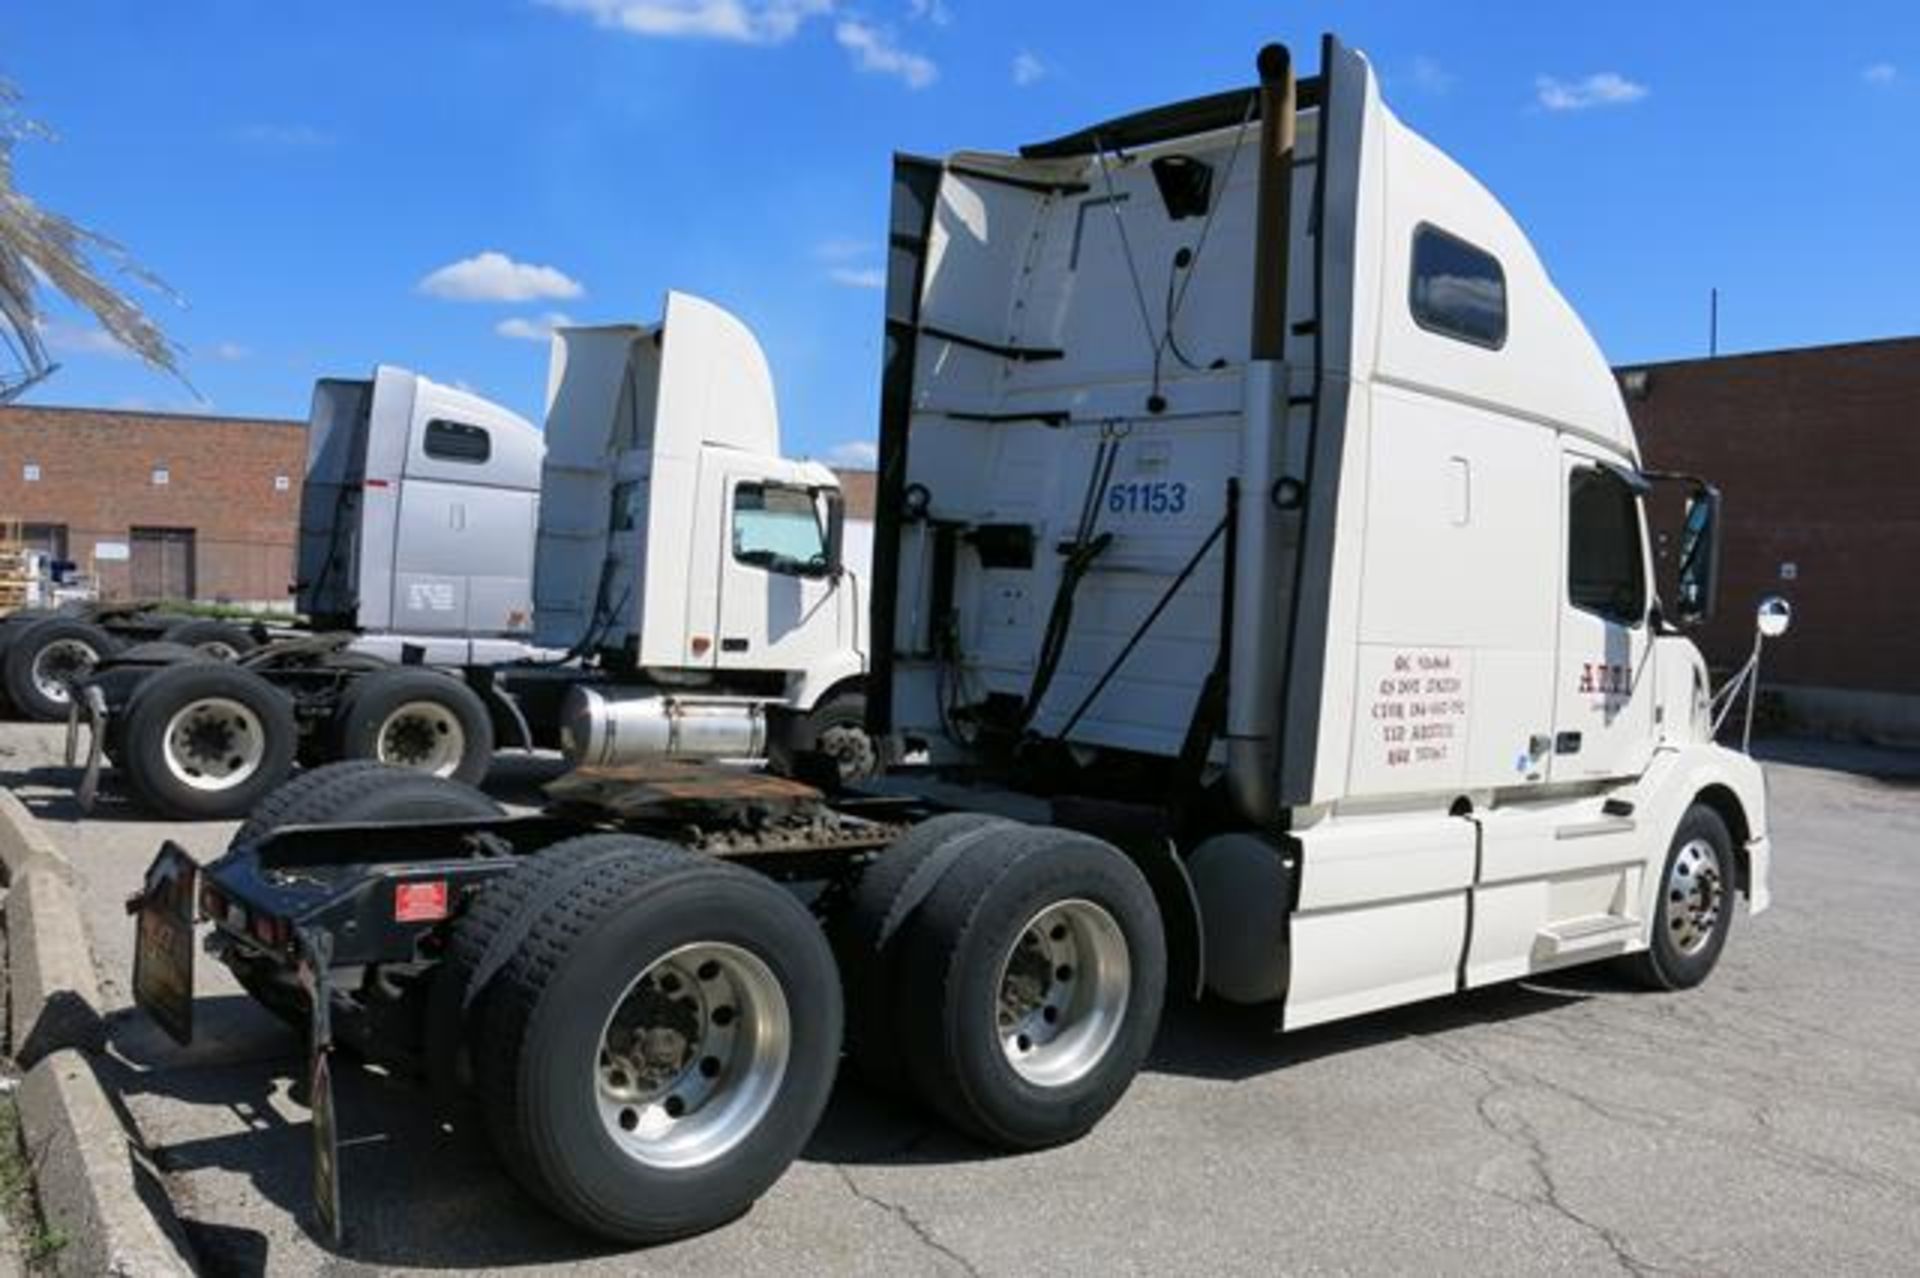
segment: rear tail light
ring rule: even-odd
[[[284,948],[291,940],[291,927],[287,920],[267,915],[256,915],[252,920],[250,931],[252,936],[261,943],[272,948]]]

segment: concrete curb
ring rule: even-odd
[[[164,1186],[97,1073],[91,1054],[105,1050],[106,1032],[91,943],[77,897],[73,867],[14,794],[0,790],[0,877],[7,883],[6,907],[8,1039],[15,1060],[28,1070],[17,1095],[21,1125],[44,1218],[68,1240],[55,1263],[61,1273],[116,1275],[120,1278],[192,1274],[191,1253]]]
[[[0,790],[0,864],[7,880],[6,922],[9,938],[9,1040],[15,1060],[27,1068],[49,1053],[67,1047],[98,1053],[106,1043],[97,975],[75,889],[72,866],[15,796]]]
[[[21,1124],[46,1224],[66,1239],[56,1261],[59,1272],[137,1278],[193,1274],[161,1180],[129,1136],[87,1056],[65,1049],[48,1056],[27,1074],[18,1095]]]

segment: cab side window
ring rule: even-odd
[[[827,561],[825,536],[813,496],[802,489],[743,483],[736,487],[732,523],[732,549],[736,560],[778,572],[804,574],[822,571]]]
[[[1569,475],[1569,599],[1576,607],[1624,625],[1636,625],[1645,617],[1647,598],[1638,498],[1624,480],[1601,467],[1580,467]]]
[[[1409,305],[1416,323],[1424,329],[1460,341],[1497,350],[1504,346],[1507,330],[1507,302],[1503,269],[1495,257],[1462,239],[1424,222],[1414,231]]]
[[[491,452],[489,432],[482,427],[435,418],[427,424],[422,444],[426,456],[431,459],[479,464],[489,461]]]

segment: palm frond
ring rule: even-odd
[[[134,300],[108,282],[103,266],[177,303],[181,299],[157,276],[133,260],[123,245],[41,205],[15,187],[13,146],[21,140],[55,140],[52,131],[18,111],[19,90],[0,77],[0,336],[18,365],[17,373],[0,372],[0,403],[11,399],[55,369],[42,335],[41,287],[49,286],[92,315],[111,338],[152,367],[187,382],[180,368],[182,351]]]

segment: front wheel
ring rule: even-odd
[[[1734,844],[1723,818],[1711,808],[1697,804],[1687,810],[1674,835],[1664,866],[1648,950],[1625,959],[1627,973],[1650,988],[1669,990],[1690,988],[1703,982],[1715,966],[1729,934],[1735,905]]]
[[[591,857],[560,897],[527,902],[521,938],[480,1003],[475,1066],[489,1130],[506,1166],[527,1189],[559,1214],[603,1236],[629,1243],[658,1243],[715,1227],[746,1211],[798,1155],[829,1099],[840,1043],[842,1004],[832,958],[818,926],[792,895],[760,875],[635,837],[632,856]]]
[[[879,748],[865,726],[866,708],[864,694],[840,693],[820,702],[810,713],[789,722],[786,731],[769,746],[769,762],[773,770],[787,776],[796,776],[802,754],[817,753],[830,761],[839,782],[844,785],[871,779],[883,770]]]

